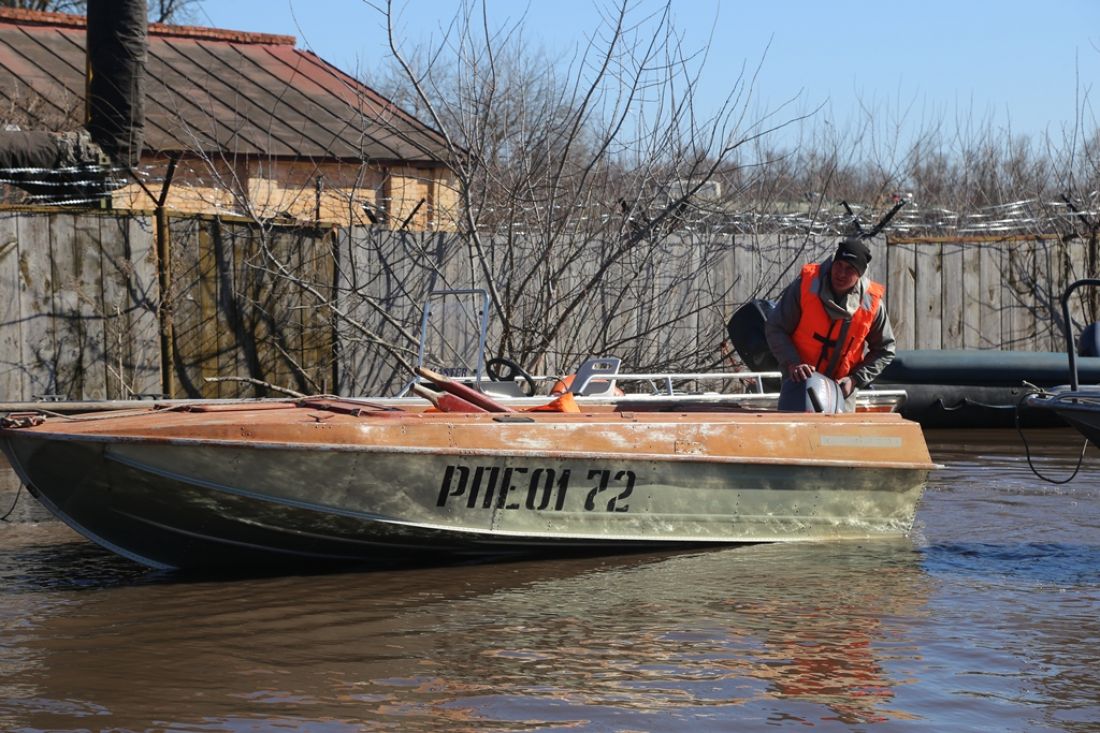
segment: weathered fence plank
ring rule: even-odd
[[[977,348],[999,348],[1002,343],[1002,294],[1004,287],[1004,268],[1001,260],[1006,256],[998,245],[992,244],[976,245],[979,252],[979,274],[980,294],[978,332],[979,338]]]
[[[916,348],[916,332],[915,328],[916,306],[914,295],[916,271],[914,245],[893,245],[888,247],[888,258],[886,292],[888,312],[897,343],[897,347],[901,349]]]
[[[73,224],[73,237],[72,248],[73,256],[72,289],[77,297],[71,321],[80,357],[80,394],[82,398],[100,400],[107,398],[106,346],[103,326],[105,318],[102,285],[103,258],[102,253],[101,217],[87,217],[75,216]]]
[[[1007,265],[1005,276],[1008,286],[1004,291],[1006,298],[1003,302],[1004,314],[1002,321],[1002,340],[1009,348],[1024,351],[1033,350],[1035,342],[1031,290],[1034,285],[1034,252],[1028,242],[1016,242],[1007,249],[1005,261]]]
[[[117,217],[119,229],[125,232],[124,260],[120,264],[126,267],[125,283],[130,295],[128,306],[130,333],[128,355],[129,390],[136,396],[160,395],[164,389],[161,380],[160,327],[158,316],[160,297],[158,285],[158,262],[152,217],[147,216]]]
[[[110,399],[123,399],[133,396],[132,379],[132,340],[136,338],[130,313],[132,300],[131,286],[133,265],[128,252],[126,226],[128,219],[113,217],[106,217],[100,220],[100,285],[102,293],[103,335],[106,397]]]
[[[237,299],[238,282],[237,239],[235,226],[214,219],[208,228],[210,253],[212,264],[217,280],[214,290],[217,316],[213,347],[216,351],[217,373],[210,376],[222,377],[229,376],[240,377],[249,376],[249,371],[244,356],[244,347],[240,340],[241,336]],[[229,396],[250,392],[249,388],[239,383],[221,382],[216,385],[216,394]]]
[[[943,245],[940,255],[942,268],[941,287],[941,348],[959,348],[963,340],[965,291],[963,257],[965,249],[957,246]]]
[[[0,399],[14,401],[26,399],[24,391],[24,377],[25,363],[22,358],[22,334],[20,266],[20,246],[17,229],[17,218],[11,215],[2,215],[0,219]]]
[[[1032,316],[1035,336],[1032,349],[1036,351],[1050,351],[1054,349],[1052,334],[1052,318],[1046,317],[1053,313],[1053,307],[1058,298],[1054,291],[1055,286],[1052,278],[1054,253],[1053,242],[1034,242],[1033,249],[1035,253],[1034,268],[1034,283],[1031,293],[1033,311]]]
[[[961,301],[957,320],[958,340],[945,345],[946,349],[981,348],[981,336],[979,330],[981,306],[981,253],[978,247],[956,245],[961,262]],[[950,313],[945,302],[945,316]]]
[[[53,274],[49,216],[20,217],[18,224],[21,272],[20,307],[23,325],[21,350],[26,379],[24,395],[29,398],[58,394],[57,367],[58,358],[54,329],[55,314],[54,305],[55,280]]]
[[[54,315],[53,324],[57,352],[56,375],[57,382],[56,393],[64,398],[76,398],[83,393],[84,379],[84,324],[81,319],[79,303],[81,297],[80,288],[83,282],[82,263],[85,257],[83,250],[78,257],[76,245],[76,223],[74,215],[60,212],[50,217],[51,263],[55,285],[53,311]],[[82,242],[82,249],[88,245]]]
[[[949,285],[945,282],[941,259],[940,247],[936,245],[915,245],[913,254],[915,267],[914,286],[914,336],[913,347],[917,349],[941,349],[943,344],[942,331],[943,305],[941,295]]]
[[[328,302],[319,302],[311,293],[303,293],[301,309],[297,313],[297,326],[301,335],[297,350],[297,359],[306,369],[313,365],[309,373],[311,390],[329,394],[334,390],[333,355],[333,315],[331,307],[331,295]],[[333,247],[336,232],[330,229],[313,238],[301,236],[296,246],[300,248],[302,276],[308,281],[325,287],[325,292],[331,293],[333,282]]]
[[[725,275],[728,279],[725,284],[732,289],[734,306],[729,315],[737,307],[758,297],[762,272],[762,261],[758,244],[751,236],[736,238],[730,237],[729,257],[730,267]]]
[[[195,351],[193,361],[195,387],[204,395],[222,397],[237,391],[235,386],[208,382],[208,378],[214,378],[226,373],[220,361],[217,333],[225,327],[221,321],[219,292],[222,275],[218,268],[210,229],[206,222],[202,222],[190,232],[189,249],[193,249],[195,281],[188,286],[189,313],[194,313],[196,320],[192,325],[194,331],[188,334]]]
[[[169,225],[172,267],[172,280],[169,292],[162,295],[170,307],[172,316],[174,361],[173,370],[177,383],[178,392],[171,397],[197,397],[203,394],[202,387],[201,361],[203,356],[201,334],[203,315],[201,304],[202,290],[201,254],[197,245],[197,230],[202,222],[196,218],[172,218]]]

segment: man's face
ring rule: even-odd
[[[832,290],[838,295],[842,295],[846,294],[854,288],[860,279],[860,274],[852,265],[842,260],[834,260],[830,269],[830,282]]]

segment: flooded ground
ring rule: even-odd
[[[784,729],[907,731],[1095,731],[1100,713],[1100,454],[1089,448],[1080,476],[1066,485],[1047,484],[1033,475],[1016,432],[929,432],[934,457],[946,467],[932,478],[910,539],[885,542],[754,546],[716,550],[411,570],[236,579],[180,578],[152,573],[96,549],[44,515],[25,494],[0,530],[0,731],[313,731],[756,731]],[[1057,479],[1073,472],[1082,443],[1074,431],[1033,430],[1029,432],[1037,469]],[[15,485],[7,472],[0,475],[0,515],[10,507]]]

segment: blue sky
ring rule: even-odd
[[[792,113],[818,109],[813,124],[850,130],[866,109],[873,109],[879,127],[909,136],[941,120],[947,132],[988,124],[1000,133],[1059,136],[1074,123],[1077,106],[1100,90],[1100,0],[993,1],[857,2],[853,0],[725,0],[671,0],[675,21],[689,48],[711,47],[703,72],[702,102],[716,104],[724,98],[742,65],[762,64],[756,91],[756,104],[763,110],[795,98]],[[388,53],[381,18],[370,2],[359,0],[205,0],[193,20],[194,24],[297,36],[299,47],[308,48],[343,70],[369,77]],[[503,25],[526,15],[526,36],[556,57],[565,57],[590,34],[608,0],[488,0],[490,25]],[[396,0],[400,13],[399,36],[410,47],[429,41],[453,15],[460,0]],[[635,0],[639,15],[664,5],[654,0]],[[1090,111],[1085,127],[1095,129],[1095,117]],[[1100,99],[1091,107],[1100,113]]]

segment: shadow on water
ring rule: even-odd
[[[129,561],[97,548],[82,539],[56,545],[16,550],[0,550],[0,583],[4,584],[6,593],[28,591],[98,589],[152,580],[145,569]]]

